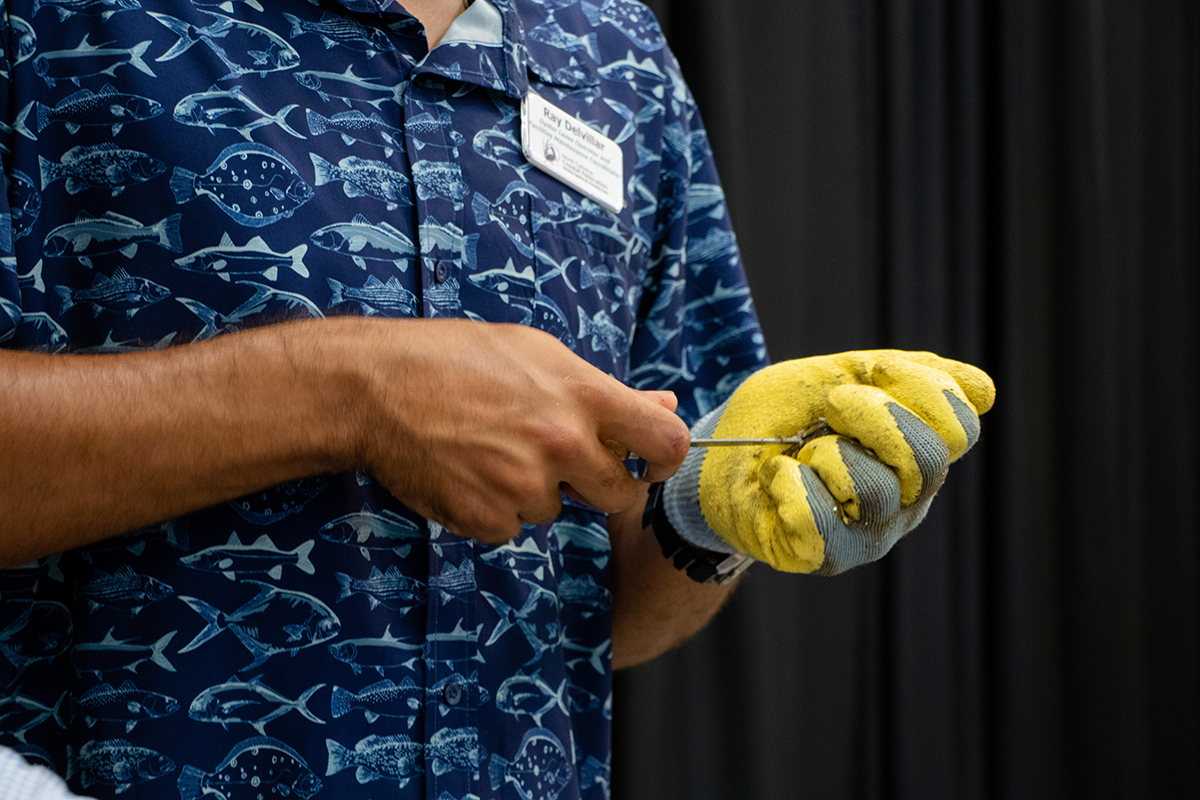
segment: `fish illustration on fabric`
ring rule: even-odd
[[[68,743],[67,748],[67,763],[65,777],[69,780],[77,776],[80,785],[86,790],[93,785],[102,784],[115,786],[118,794],[123,793],[135,784],[154,780],[174,772],[176,768],[174,761],[165,755],[149,748],[136,746],[124,740],[113,739],[101,741],[91,740],[84,744],[77,753]]]
[[[597,311],[590,319],[582,307],[577,307],[579,319],[579,328],[578,335],[580,339],[591,339],[590,344],[594,352],[610,352],[615,356],[621,356],[629,351],[629,338],[625,331],[621,330],[612,320],[608,313],[602,309]]]
[[[602,61],[598,48],[598,36],[594,31],[583,35],[578,35],[567,32],[550,14],[546,21],[528,31],[527,35],[531,40],[565,52],[582,49],[596,62]]]
[[[158,12],[146,12],[179,37],[178,41],[154,60],[164,62],[177,58],[198,42],[203,42],[231,71],[218,80],[232,79],[247,74],[258,74],[265,77],[268,72],[290,70],[299,65],[301,57],[287,40],[265,27],[202,9],[196,10],[215,19],[210,25],[200,28],[183,20]]]
[[[415,148],[419,152],[428,147],[438,147],[448,150],[454,158],[458,158],[458,148],[466,141],[464,136],[452,127],[451,117],[445,111],[435,117],[432,113],[425,112],[413,116],[404,122],[405,131],[412,135]],[[435,133],[433,138],[420,138]]]
[[[517,609],[495,594],[485,591],[480,592],[500,617],[485,646],[490,646],[500,639],[507,631],[515,627],[524,635],[533,652],[533,656],[525,664],[531,664],[541,659],[544,654],[560,645],[563,637],[563,629],[559,622],[560,597],[543,587],[535,586],[521,607]]]
[[[200,7],[210,7],[219,8],[228,14],[234,14],[234,0],[192,0],[193,5]],[[264,8],[258,0],[235,0],[239,2],[258,12],[262,12]]]
[[[362,710],[368,723],[372,723],[384,716],[405,719],[409,728],[413,727],[423,705],[426,689],[416,684],[411,677],[406,677],[398,684],[386,678],[365,687],[356,693],[338,686],[333,687],[331,699],[331,713],[334,718],[340,718],[356,709]]]
[[[507,304],[519,307],[528,307],[528,303],[539,290],[536,276],[532,265],[518,271],[510,258],[504,268],[469,274],[468,281],[476,287],[498,296]]]
[[[535,538],[529,537],[517,544],[513,541],[483,551],[480,555],[480,559],[489,566],[511,571],[514,577],[530,576],[541,582],[545,576],[554,574],[553,564],[549,557],[549,552],[540,548]]]
[[[60,80],[67,80],[79,86],[82,78],[103,74],[114,78],[117,70],[123,66],[130,66],[152,77],[158,77],[143,58],[152,41],[146,40],[128,48],[112,47],[107,43],[98,46],[89,42],[89,34],[85,34],[79,44],[70,49],[46,52],[37,55],[32,62],[33,71],[41,77],[51,89]]]
[[[600,786],[605,797],[610,796],[611,769],[610,763],[601,761],[593,755],[588,755],[579,768],[579,774],[581,790],[585,792],[589,789]]]
[[[100,218],[81,210],[74,221],[57,226],[47,234],[43,243],[43,254],[48,257],[75,257],[85,266],[92,267],[91,259],[106,254],[119,253],[131,260],[137,253],[139,246],[144,243],[153,244],[172,252],[180,252],[182,248],[180,233],[181,214],[172,214],[148,226],[135,219],[109,210]]]
[[[582,663],[587,663],[600,675],[605,674],[605,664],[611,662],[611,639],[607,639],[599,645],[591,646],[572,639],[568,636],[564,636],[561,644],[565,651],[576,652],[583,654],[578,658],[567,658],[566,663],[568,669],[574,669]]]
[[[362,214],[357,214],[351,222],[329,224],[310,234],[310,239],[317,247],[347,255],[362,269],[367,270],[366,260],[374,260],[393,264],[402,271],[407,271],[410,258],[416,254],[416,247],[406,235],[386,222],[372,223]]]
[[[199,598],[180,596],[204,621],[204,627],[187,645],[180,649],[180,654],[192,651],[226,630],[230,630],[255,659],[242,670],[256,668],[273,655],[286,652],[294,654],[300,650],[327,642],[336,637],[341,629],[341,622],[331,608],[310,594],[276,587],[250,578],[242,583],[259,586],[258,594],[228,615]]]
[[[302,277],[309,277],[309,271],[303,260],[308,250],[308,244],[300,244],[285,253],[274,252],[261,236],[252,237],[245,245],[235,245],[229,233],[225,232],[217,246],[203,248],[176,259],[173,264],[181,269],[196,272],[214,274],[229,282],[232,275],[260,274],[270,281],[275,281],[281,268],[290,269]]]
[[[189,765],[184,766],[176,784],[181,800],[201,800],[212,797],[222,800],[237,800],[262,797],[292,797],[307,800],[321,791],[322,783],[300,754],[280,740],[267,736],[247,739],[236,745],[211,773]]]
[[[195,336],[194,341],[201,341],[224,332],[236,331],[250,323],[246,321],[265,313],[276,321],[285,316],[320,318],[325,315],[304,295],[279,290],[251,281],[235,281],[239,285],[251,285],[254,289],[254,294],[228,314],[222,314],[191,298],[174,298],[204,321],[204,328]],[[256,502],[264,497],[280,497],[291,498],[294,493],[276,488],[246,496],[230,502],[243,517],[255,524],[268,524],[298,510],[307,500],[302,496],[293,502],[289,498],[282,501],[283,505],[277,506]]]
[[[568,683],[567,692],[568,690],[569,705],[573,712],[579,713],[583,713],[601,708],[602,702],[598,696],[574,684]],[[611,719],[611,716],[606,716],[607,719]]]
[[[758,357],[765,352],[765,338],[758,331],[758,324],[752,318],[738,326],[724,329],[716,336],[702,345],[688,345],[685,349],[685,359],[690,369],[694,372],[701,368],[704,363],[712,359],[723,367],[728,365],[732,360],[744,357]],[[728,349],[731,343],[740,343],[735,350]]]
[[[132,276],[122,268],[118,268],[111,277],[100,274],[96,275],[92,285],[85,289],[76,289],[62,285],[54,287],[62,299],[61,315],[77,304],[86,303],[91,305],[96,317],[105,310],[115,313],[123,313],[129,320],[139,311],[170,296],[169,289],[148,279]]]
[[[456,210],[462,207],[461,200],[468,196],[470,191],[463,178],[460,166],[456,162],[423,160],[412,163],[412,180],[416,187],[419,199],[425,201],[440,197],[454,201],[454,206]]]
[[[41,580],[52,580],[61,584],[66,580],[60,565],[62,553],[55,553],[25,564],[7,569],[3,585],[4,591],[0,596],[26,594],[36,591]],[[9,615],[12,611],[4,611],[4,617],[0,619],[0,626],[7,627],[13,619]]]
[[[625,124],[622,129],[613,139],[619,144],[623,143],[641,126],[648,124],[665,111],[664,105],[648,99],[642,107],[635,111],[629,108],[619,101],[607,97],[603,100],[609,107],[625,120]]]
[[[92,673],[98,678],[105,672],[124,670],[137,674],[137,666],[148,661],[169,672],[176,672],[175,668],[164,653],[178,630],[169,631],[152,644],[138,644],[137,637],[118,639],[113,636],[114,628],[110,628],[100,642],[86,642],[77,644],[72,648],[71,657],[77,675]]]
[[[176,335],[174,332],[170,332],[157,341],[148,343],[139,338],[118,341],[113,338],[113,331],[111,330],[106,334],[104,342],[97,345],[73,350],[73,352],[83,354],[117,353],[163,349],[169,345]]]
[[[549,533],[557,539],[560,552],[569,545],[594,553],[608,554],[611,550],[611,545],[607,528],[597,522],[582,524],[569,520],[561,520],[552,524]]]
[[[472,210],[476,224],[481,227],[491,223],[497,224],[522,255],[531,256],[535,253],[532,239],[531,210],[533,199],[543,199],[542,193],[534,186],[522,180],[514,180],[508,184],[495,201],[490,201],[479,192],[475,193],[472,200]]]
[[[347,147],[359,143],[383,149],[385,156],[391,156],[396,149],[405,147],[402,129],[389,124],[376,112],[366,114],[356,109],[339,112],[327,117],[311,109],[306,109],[306,117],[310,134],[317,137],[326,133],[337,133]]]
[[[170,183],[177,203],[182,204],[201,196],[207,196],[230,217],[243,226],[261,227],[291,216],[299,207],[311,200],[314,194],[313,188],[302,179],[296,169],[278,152],[264,145],[248,142],[229,146],[221,152],[205,173],[201,175],[181,167],[175,167]]]
[[[448,563],[444,563],[440,573],[430,576],[428,587],[431,592],[436,592],[440,599],[443,606],[454,599],[465,600],[466,596],[473,591],[476,585],[474,566],[474,561],[470,559],[464,559],[462,563],[458,566]]]
[[[21,308],[11,301],[0,297],[0,314],[7,318],[7,321],[0,319],[0,343],[7,341],[15,336],[18,326],[23,315]],[[0,218],[0,226],[5,222]]]
[[[124,564],[111,574],[98,569],[88,582],[79,586],[79,594],[86,599],[90,610],[95,611],[102,606],[128,610],[131,617],[137,615],[144,607],[173,595],[173,587],[151,576],[137,573],[129,564]]]
[[[455,665],[469,660],[484,661],[476,646],[483,627],[482,621],[473,629],[464,628],[462,619],[459,619],[451,631],[430,633],[426,635],[426,644],[423,650],[425,658],[431,662],[441,662],[451,668],[460,668]]]
[[[562,202],[545,199],[545,209],[534,208],[531,214],[533,229],[536,232],[546,225],[564,225],[581,219],[585,212],[583,206],[572,198],[568,193],[564,192]]]
[[[177,550],[187,550],[189,546],[186,518],[178,518],[145,526],[114,537],[97,542],[84,549],[81,554],[85,562],[92,563],[93,553],[123,549],[136,556],[140,556],[145,550],[148,542],[155,542],[167,545]]]
[[[147,181],[163,173],[167,167],[162,161],[139,151],[123,149],[112,143],[107,142],[89,146],[79,145],[68,150],[57,164],[39,155],[41,175],[41,189],[60,179],[64,179],[67,193],[76,194],[90,187],[109,189],[114,198],[130,186]]]
[[[538,727],[527,731],[515,755],[509,761],[498,754],[493,754],[488,768],[489,781],[494,792],[507,783],[512,784],[520,800],[556,800],[563,791],[573,781],[574,772],[570,756],[556,735],[550,730]]]
[[[313,476],[287,482],[229,501],[229,505],[244,519],[255,525],[268,525],[276,523],[300,511],[315,497],[324,491],[330,480],[323,476]]]
[[[83,88],[51,106],[35,100],[28,104],[19,114],[14,125],[15,129],[33,139],[25,123],[30,114],[34,115],[36,131],[40,133],[53,124],[61,122],[71,134],[78,133],[83,127],[108,127],[115,137],[126,124],[150,120],[160,115],[164,109],[158,101],[139,95],[120,92],[110,84],[105,84],[98,92]]]
[[[38,345],[35,349],[42,352],[57,353],[67,348],[69,338],[64,328],[54,319],[44,312],[26,312],[21,317],[20,324],[30,326],[36,333],[38,339],[45,339],[44,344]],[[42,333],[43,329],[45,332],[44,337]]]
[[[632,85],[643,81],[652,84],[657,85],[666,81],[667,77],[656,65],[653,58],[649,56],[639,62],[635,56],[632,50],[628,50],[625,58],[607,63],[599,67],[598,71],[602,77],[609,80],[628,83]]]
[[[606,613],[612,609],[612,594],[609,589],[597,583],[594,577],[589,574],[572,577],[564,577],[559,583],[557,589],[558,597],[564,605],[570,605],[583,608],[581,616],[586,618],[598,613]]]
[[[334,658],[350,666],[355,675],[360,675],[363,669],[375,669],[381,677],[385,677],[385,670],[398,668],[409,669],[415,661],[424,654],[426,647],[425,643],[412,643],[399,639],[391,634],[389,624],[382,637],[364,637],[342,640],[336,643],[328,645],[328,650]]]
[[[317,34],[325,44],[326,49],[339,46],[366,53],[369,59],[378,53],[391,51],[392,47],[385,31],[375,28],[368,27],[351,19],[326,10],[318,21],[305,20],[293,14],[284,12],[284,17],[292,24],[291,35],[293,39],[306,33]]]
[[[248,724],[265,737],[265,725],[295,710],[313,723],[322,724],[326,723],[310,711],[307,705],[312,697],[327,684],[321,683],[317,684],[304,691],[298,699],[292,700],[264,684],[261,675],[244,682],[235,676],[224,683],[206,688],[190,704],[188,715],[191,719],[201,722],[217,723],[227,730],[231,724],[239,723]]]
[[[612,254],[628,265],[638,254],[650,248],[650,242],[645,232],[638,227],[627,231],[622,228],[617,220],[610,225],[604,226],[594,223],[580,223],[575,226],[581,240],[593,251]]]
[[[139,722],[166,717],[178,711],[180,703],[175,698],[162,693],[140,689],[129,679],[116,688],[105,682],[90,689],[81,696],[73,697],[70,706],[70,718],[83,717],[89,728],[98,720],[124,722],[127,733],[132,731]]]
[[[330,277],[326,278],[331,290],[331,296],[328,306],[332,308],[343,303],[354,302],[358,304],[365,315],[410,316],[418,316],[419,302],[415,294],[403,287],[396,276],[391,276],[386,283],[371,274],[363,286],[358,288],[350,286]]]
[[[29,697],[15,692],[7,697],[0,696],[0,736],[11,736],[25,744],[26,734],[34,728],[48,721],[52,721],[63,729],[67,727],[61,716],[62,705],[71,692],[63,692],[52,707]]]
[[[37,36],[29,22],[21,17],[11,14],[8,17],[11,30],[11,40],[16,43],[10,54],[12,58],[12,66],[16,66],[32,57],[37,48]]]
[[[440,223],[428,216],[419,227],[419,234],[421,245],[421,253],[426,256],[431,256],[439,260],[447,260],[455,263],[468,273],[475,272],[477,244],[480,235],[476,233],[466,233],[454,223]]]
[[[44,8],[51,8],[57,12],[60,22],[65,20],[77,14],[95,16],[100,16],[102,20],[107,21],[115,14],[124,11],[140,9],[142,5],[136,0],[34,0],[32,16],[36,17],[39,11]]]
[[[380,605],[397,610],[402,614],[419,604],[423,603],[426,595],[426,585],[416,579],[403,575],[395,564],[391,564],[386,572],[381,572],[378,567],[372,566],[369,576],[364,579],[359,579],[342,572],[335,572],[335,577],[341,588],[336,602],[341,602],[356,594],[366,595],[371,611]]]
[[[598,27],[606,23],[614,27],[642,50],[650,53],[663,49],[664,41],[661,29],[653,13],[644,6],[624,0],[606,0],[599,6],[583,0],[580,7],[592,27]]]
[[[0,659],[0,666],[9,665],[0,672],[0,680],[10,685],[30,666],[36,662],[52,660],[67,651],[72,642],[73,623],[70,611],[64,604],[57,602],[16,598],[4,601],[0,606]]]
[[[438,701],[439,714],[444,717],[453,711],[474,711],[489,701],[489,694],[487,689],[479,684],[477,671],[472,671],[469,676],[464,676],[458,671],[427,688],[426,693],[429,699]],[[461,692],[462,699],[455,705],[451,706],[446,701],[445,690],[452,685],[456,685]]]
[[[8,175],[8,198],[11,217],[12,238],[14,242],[30,233],[41,211],[42,201],[40,191],[29,176],[19,170],[12,170]],[[40,290],[44,291],[44,283]]]
[[[358,741],[353,750],[332,739],[326,739],[328,757],[327,776],[332,776],[344,770],[354,768],[357,782],[363,784],[382,779],[396,781],[398,787],[403,788],[414,778],[423,772],[421,757],[424,752],[424,744],[413,741],[405,735],[398,734],[389,736],[371,735]]]
[[[319,531],[321,537],[330,542],[358,547],[364,558],[370,560],[370,550],[393,550],[402,558],[411,550],[411,544],[405,544],[406,540],[424,539],[424,535],[416,523],[392,511],[385,509],[377,513],[372,510],[369,505],[365,504],[360,511],[341,516],[325,524]]]
[[[501,711],[514,716],[528,715],[536,727],[542,727],[542,717],[557,707],[564,714],[570,714],[567,704],[568,680],[564,677],[556,690],[540,676],[540,670],[536,670],[532,675],[527,675],[519,671],[502,683],[496,693],[496,705]]]
[[[524,156],[520,143],[510,131],[495,129],[485,129],[476,133],[472,141],[472,146],[475,152],[484,158],[496,164],[498,169],[508,167],[516,172],[523,182],[526,172],[534,167]]]
[[[252,574],[265,574],[276,580],[281,579],[284,565],[293,565],[306,574],[315,574],[316,568],[308,557],[315,544],[315,540],[304,541],[288,552],[275,545],[268,534],[263,534],[250,544],[243,544],[234,530],[225,545],[217,545],[180,557],[179,562],[194,569],[219,573],[231,580],[237,580],[239,575]]]
[[[425,754],[431,769],[435,775],[442,775],[455,770],[475,773],[487,757],[486,749],[479,744],[477,728],[471,727],[441,728],[431,736],[425,747]]]
[[[316,153],[310,153],[315,172],[315,187],[342,181],[344,194],[349,198],[372,197],[385,201],[387,210],[392,211],[403,205],[412,205],[410,181],[408,177],[385,163],[353,156],[342,158],[336,166]]]
[[[296,138],[307,138],[287,124],[287,115],[300,106],[296,104],[286,105],[275,114],[271,114],[252,101],[240,85],[225,90],[215,86],[207,91],[189,94],[178,101],[173,112],[173,119],[179,123],[208,129],[214,137],[218,128],[237,132],[248,141],[253,141],[252,132],[262,127],[274,125]]]
[[[336,97],[342,100],[346,106],[352,108],[354,102],[364,103],[379,110],[383,103],[390,101],[403,106],[403,97],[408,85],[407,81],[390,84],[382,82],[378,78],[358,76],[350,65],[341,73],[337,73],[315,70],[298,72],[293,75],[301,85],[317,93],[323,101],[328,102],[331,97]],[[367,99],[364,95],[373,96],[373,99]]]

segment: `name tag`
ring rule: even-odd
[[[526,158],[535,166],[614,212],[619,212],[624,206],[623,154],[620,145],[533,93],[529,91],[522,102],[522,147]]]

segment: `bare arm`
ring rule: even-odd
[[[576,357],[549,334],[520,326],[448,321],[341,318],[270,326],[158,352],[97,356],[69,356],[0,351],[0,568],[97,540],[301,476],[350,468],[367,469],[408,506],[464,535],[498,543],[519,533],[521,520],[537,522],[558,514],[560,489],[566,488],[600,509],[615,510],[631,504],[639,490],[610,448],[617,442],[638,450],[661,475],[674,471],[686,450],[687,428],[654,398],[627,388]]]
[[[648,487],[643,487],[640,501],[624,511],[609,515],[609,530],[614,559],[613,655],[614,670],[629,667],[648,661],[684,642],[707,624],[730,596],[739,579],[718,585],[697,583],[678,570],[665,558],[652,531],[643,528],[641,523]]]

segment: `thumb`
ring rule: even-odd
[[[656,402],[663,407],[673,412],[675,411],[678,405],[678,400],[674,392],[659,390],[646,390],[639,393]]]

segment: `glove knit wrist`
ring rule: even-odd
[[[732,554],[740,552],[712,530],[705,519],[700,503],[700,473],[705,457],[705,448],[691,448],[678,472],[664,483],[663,506],[669,520],[681,538],[698,547],[715,552]],[[727,401],[700,418],[691,429],[692,438],[711,438],[727,405]]]

